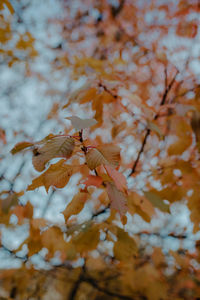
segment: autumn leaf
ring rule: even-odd
[[[157,134],[160,139],[164,139],[162,138],[164,137],[160,129],[157,125],[157,124],[154,123],[156,122],[150,121],[148,119],[147,124],[148,128]]]
[[[136,214],[137,214],[147,222],[150,222],[151,220],[151,219],[155,213],[155,210],[151,202],[145,197],[138,194],[134,192],[131,193],[130,192],[127,198],[128,204],[128,211],[131,215]]]
[[[86,187],[91,186],[101,187],[99,186],[102,184],[103,180],[100,176],[89,175],[88,178],[82,183],[86,185]]]
[[[76,251],[82,254],[85,252],[92,251],[90,250],[96,249],[97,246],[99,242],[99,238],[100,234],[99,229],[99,225],[97,224],[93,225],[87,226],[86,227],[82,229],[82,230],[79,234],[74,236],[72,240],[73,244],[75,245]]]
[[[118,190],[123,191],[121,192],[126,192],[127,188],[127,184],[125,176],[121,173],[118,172],[118,171],[107,165],[104,166],[106,170],[108,175],[112,178]]]
[[[29,142],[20,142],[18,143],[12,148],[11,153],[14,155],[19,152],[27,148],[29,148],[33,146],[34,146],[34,144]]]
[[[117,240],[114,244],[114,248],[113,249],[115,258],[120,261],[128,261],[132,258],[137,255],[138,249],[136,243],[133,238],[129,236],[129,234],[122,229],[118,227],[117,232]]]
[[[74,139],[70,137],[60,136],[56,136],[45,141],[42,147],[36,146],[33,152],[34,155],[32,161],[34,166],[36,170],[40,172],[44,170],[45,168],[46,163],[51,159],[60,157],[61,158],[68,158],[71,156],[74,149],[75,145]]]
[[[170,213],[168,212],[170,212],[169,207],[169,205],[164,202],[163,199],[162,199],[156,194],[150,191],[146,192],[144,192],[145,197],[151,202],[153,206],[164,212]]]
[[[176,140],[174,143],[169,146],[168,150],[168,154],[171,155],[181,155],[184,151],[188,149],[188,148],[192,143],[191,129],[190,126],[184,118],[176,116],[177,117],[174,117],[170,118],[170,123],[172,130],[173,134],[174,133]]]
[[[79,192],[79,193],[75,195],[71,201],[67,206],[65,210],[62,212],[64,216],[65,220],[66,223],[68,219],[69,219],[71,215],[76,215],[80,213],[83,208],[88,196],[88,193],[84,192]]]
[[[65,187],[73,173],[73,166],[65,164],[65,160],[63,159],[56,163],[57,164],[52,164],[45,172],[38,177],[33,180],[31,185],[28,186],[27,190],[30,191],[42,186],[44,186],[47,192],[48,192],[49,189],[51,185],[57,188],[61,188]]]
[[[89,168],[92,170],[101,165],[110,165],[114,167],[118,166],[120,159],[120,149],[118,146],[110,144],[105,144],[89,150],[86,154],[86,162]]]
[[[48,229],[43,231],[41,235],[41,240],[42,246],[48,249],[48,258],[49,258],[53,257],[56,251],[65,251],[66,247],[67,249],[67,244],[65,240],[64,241],[63,233],[60,228],[59,228],[55,226],[48,228]]]
[[[73,127],[79,131],[86,128],[90,127],[96,124],[98,122],[94,119],[82,119],[76,116],[73,116],[65,118],[68,119],[71,121]]]
[[[92,100],[96,95],[97,93],[97,89],[95,87],[91,87],[91,83],[87,83],[81,87],[73,92],[71,94],[68,100],[68,102],[67,104],[63,106],[63,109],[67,108],[70,104],[74,102],[78,102],[85,103]]]
[[[127,200],[123,192],[119,191],[114,184],[115,183],[107,182],[106,185],[107,186],[106,188],[108,196],[111,202],[111,209],[115,209],[120,215],[121,216],[125,215],[125,214],[127,211]]]

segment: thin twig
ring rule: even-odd
[[[144,149],[145,146],[148,138],[151,132],[151,129],[147,128],[146,131],[141,147],[139,151],[136,159],[134,163],[131,171],[129,175],[127,176],[130,177],[134,172],[135,174],[136,169],[142,153],[143,153]],[[179,72],[178,69],[175,75],[165,90],[165,91],[161,100],[160,106],[163,106],[165,104],[168,94],[170,91],[174,83]],[[159,113],[155,115],[154,120],[155,120],[159,117]]]

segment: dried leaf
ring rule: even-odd
[[[69,137],[58,136],[49,139],[44,143],[42,147],[36,147],[33,152],[34,155],[32,161],[34,166],[36,170],[40,172],[44,170],[45,168],[46,163],[50,160],[54,158],[60,157],[63,158],[68,158],[71,156],[74,149],[75,145],[74,139]]]
[[[119,191],[114,184],[114,183],[107,182],[106,184],[107,186],[107,190],[108,196],[111,202],[111,209],[115,209],[120,215],[121,216],[125,215],[125,214],[127,211],[127,201],[123,192]]]
[[[103,145],[99,146],[94,149],[89,150],[86,155],[86,160],[88,167],[92,170],[101,165],[110,165],[115,167],[118,166],[120,158],[120,149],[119,147],[115,145],[107,144],[108,145]]]
[[[74,116],[69,117],[65,118],[68,119],[71,121],[73,127],[79,131],[83,129],[88,128],[96,124],[98,122],[94,119],[82,119],[78,117]]]
[[[71,215],[76,215],[80,213],[80,212],[83,208],[88,196],[88,193],[83,192],[79,192],[79,193],[75,195],[64,211],[62,212],[64,216],[65,220],[66,223],[68,219],[69,219]]]
[[[56,163],[57,164],[52,164],[45,172],[38,177],[33,180],[31,185],[29,185],[27,189],[28,191],[33,190],[43,185],[48,193],[50,186],[53,186],[59,188],[63,188],[68,182],[73,173],[73,169],[71,165],[69,165],[65,164],[65,160],[63,159]]]
[[[18,143],[12,148],[11,153],[14,155],[19,152],[27,148],[34,146],[34,144],[29,142],[20,142]]]

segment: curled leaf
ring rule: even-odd
[[[34,144],[29,142],[27,142],[23,141],[25,142],[20,142],[15,145],[10,152],[11,152],[11,154],[15,155],[17,153],[23,150],[32,146],[34,146]]]

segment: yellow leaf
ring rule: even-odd
[[[106,144],[97,147],[94,149],[89,150],[86,155],[86,160],[88,167],[92,170],[101,165],[110,165],[115,167],[118,166],[120,158],[120,148],[117,146],[110,144]]]
[[[48,193],[50,186],[53,186],[59,188],[63,188],[68,182],[73,173],[73,171],[72,166],[68,165],[65,164],[65,160],[63,159],[56,163],[57,164],[52,164],[47,171],[46,171],[38,177],[33,180],[31,185],[29,185],[27,189],[28,191],[33,190],[43,185]]]

